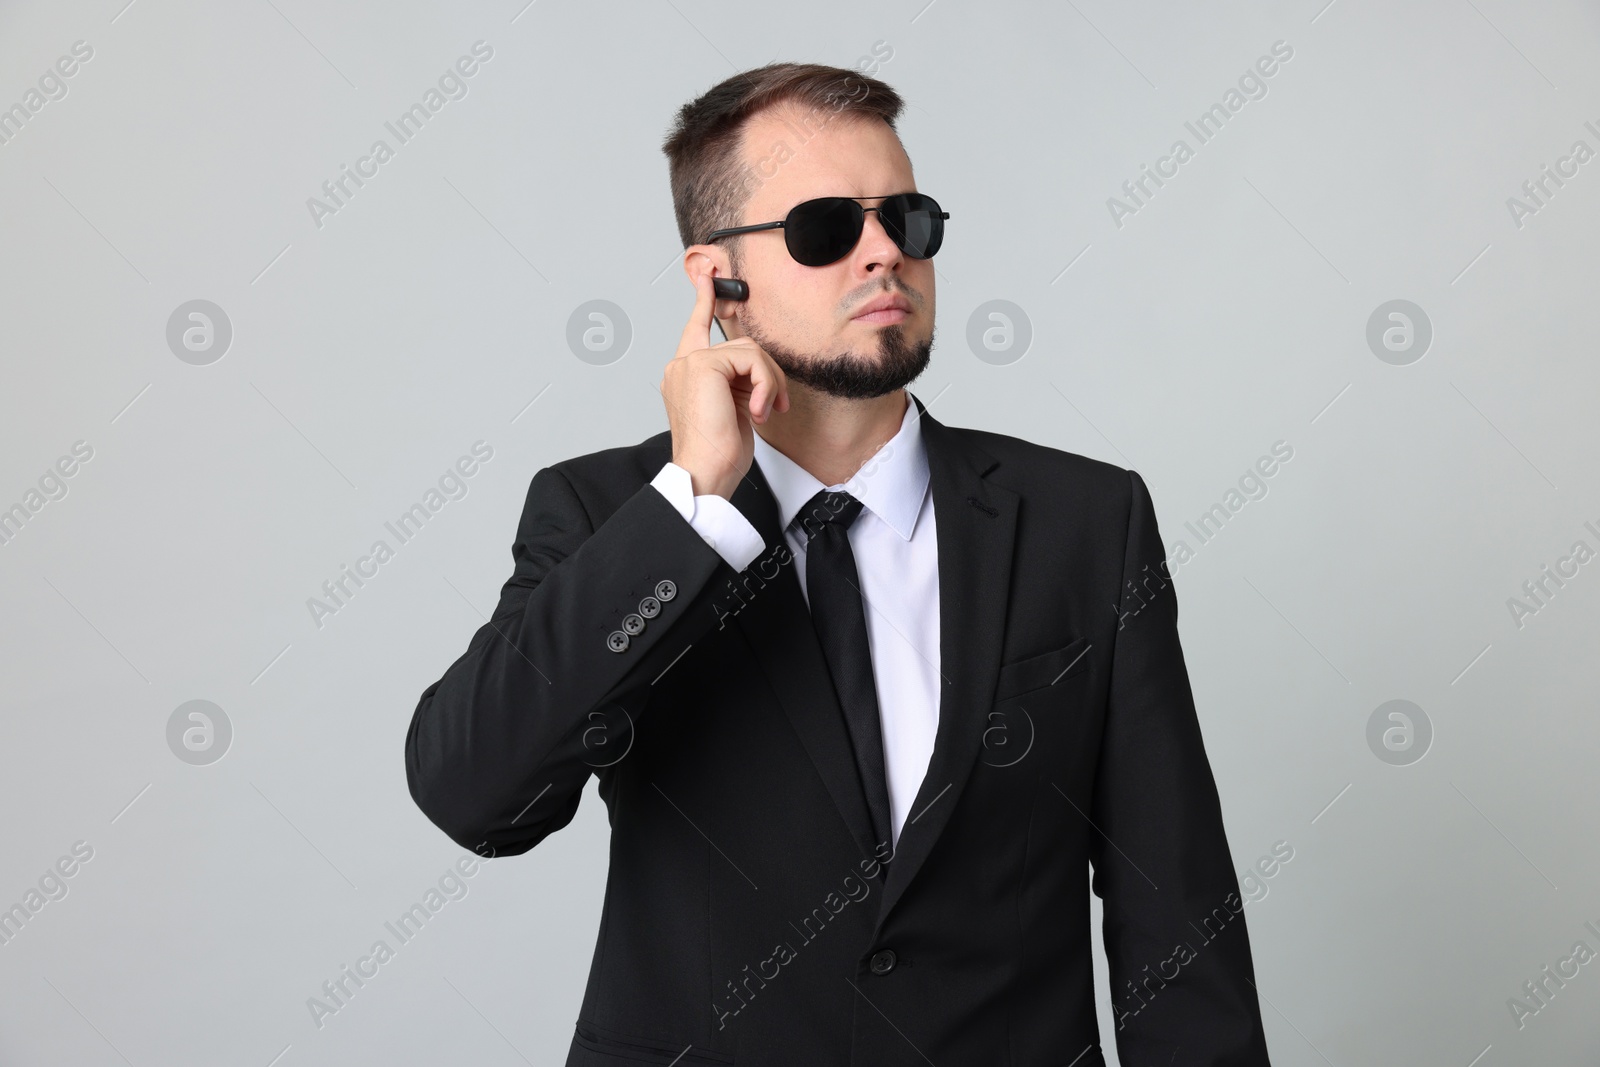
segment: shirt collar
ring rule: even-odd
[[[775,498],[781,527],[785,530],[803,506],[823,488],[846,490],[906,541],[910,540],[930,482],[930,471],[921,431],[919,407],[908,392],[905,413],[898,433],[847,482],[829,487],[764,440],[757,431],[754,438],[754,456]]]

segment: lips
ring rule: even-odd
[[[910,314],[911,306],[905,298],[892,294],[886,294],[870,301],[853,316],[854,321],[887,324],[903,321]]]

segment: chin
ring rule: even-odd
[[[847,330],[836,335],[832,354],[824,356],[814,355],[818,348],[810,346],[797,350],[766,336],[756,323],[746,322],[746,333],[763,348],[790,380],[839,398],[860,399],[881,396],[908,385],[928,366],[932,345],[932,331],[925,337],[908,337],[904,323],[882,324],[854,323],[850,325],[868,328],[865,336]]]

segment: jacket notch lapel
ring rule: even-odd
[[[1019,496],[984,477],[998,462],[977,445],[934,420],[918,400],[930,469],[930,486],[934,503],[940,594],[940,705],[934,748],[923,780],[899,835],[879,911],[880,924],[926,861],[960,800],[981,747],[986,717],[997,680],[1008,605]]]
[[[730,500],[755,527],[767,546],[757,560],[731,580],[733,588],[721,591],[718,610],[733,612],[732,624],[744,637],[863,857],[873,855],[871,820],[842,711],[795,572],[791,550],[780,527],[775,499],[757,463],[753,464]]]

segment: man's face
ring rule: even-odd
[[[789,378],[835,396],[857,398],[884,395],[912,381],[928,364],[934,330],[935,278],[932,261],[907,257],[887,234],[876,212],[867,212],[860,241],[842,260],[820,267],[803,266],[788,254],[782,228],[744,235],[736,272],[751,287],[746,302],[719,302],[718,311],[730,310],[740,329],[768,353]],[[797,203],[823,196],[870,197],[861,206],[876,207],[886,195],[917,191],[910,162],[894,132],[882,120],[841,113],[780,107],[755,116],[744,130],[743,156],[754,186],[740,225],[781,220]],[[910,307],[905,311],[862,315],[868,302],[886,295],[900,296]]]

